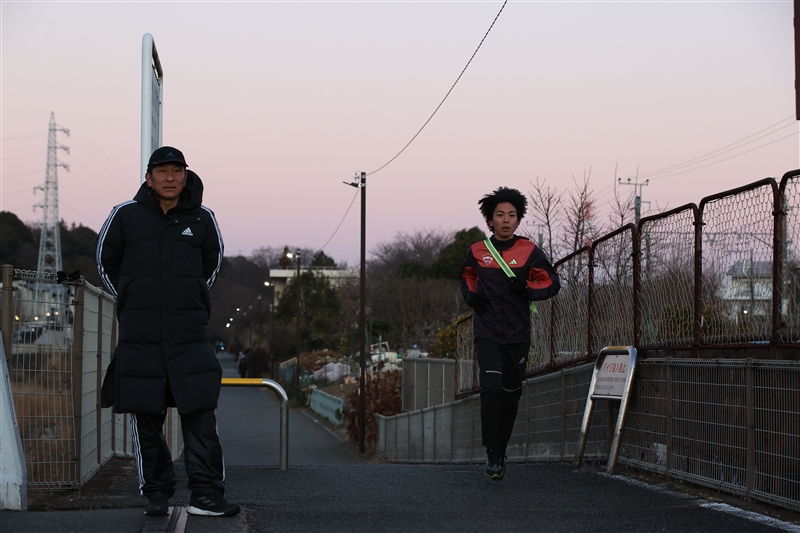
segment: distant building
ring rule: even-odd
[[[360,278],[360,270],[341,269],[333,267],[311,267],[310,269],[317,275],[322,275],[328,278],[334,288],[337,288],[347,283]],[[269,275],[272,281],[275,285],[273,305],[276,305],[282,293],[285,289],[290,279],[294,278],[297,274],[297,268],[292,269],[269,269]],[[301,268],[301,272],[309,270],[307,266],[306,268]]]
[[[754,261],[745,258],[733,264],[726,274],[729,278],[729,284],[720,290],[721,299],[727,303],[728,318],[736,322],[741,315],[749,314],[754,317],[771,317],[771,308],[773,284],[772,279],[772,261]]]

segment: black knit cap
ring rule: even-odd
[[[162,146],[154,151],[151,156],[148,163],[147,172],[150,172],[154,166],[169,163],[178,163],[186,167],[188,166],[185,160],[183,153],[179,150],[173,147],[167,146]]]

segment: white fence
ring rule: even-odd
[[[514,431],[506,451],[509,461],[561,461],[574,457],[593,364],[589,364],[525,381]],[[476,396],[389,417],[378,415],[378,451],[391,461],[415,463],[461,463],[485,460],[485,450],[481,443],[480,399]],[[587,459],[601,458],[606,454],[609,439],[607,402],[599,402],[592,420],[585,456]]]
[[[342,399],[324,392],[317,389],[312,389],[310,397],[310,409],[335,424],[341,424],[344,420],[344,403]]]
[[[451,402],[455,399],[455,361],[451,359],[409,358],[403,358],[402,411],[412,411]]]
[[[80,488],[113,456],[133,457],[129,417],[113,414],[111,409],[100,409],[101,384],[116,344],[116,303],[109,293],[84,282],[57,284],[54,274],[16,270],[6,264],[3,268],[2,329],[14,401],[26,463],[28,490]],[[170,409],[165,424],[165,436],[175,459],[183,451],[179,417],[174,409]]]
[[[800,362],[745,359],[693,359],[653,358],[639,360],[619,452],[618,463],[719,490],[750,500],[756,500],[800,511],[800,375]],[[514,431],[506,453],[510,461],[548,462],[574,460],[593,364],[587,364],[525,381]],[[481,444],[480,399],[475,395],[462,400],[389,417],[378,416],[378,449],[389,461],[415,463],[451,463],[484,461],[485,451]],[[619,403],[599,400],[592,417],[585,457],[589,460],[607,460]]]

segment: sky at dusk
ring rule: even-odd
[[[205,184],[204,203],[216,213],[229,255],[249,255],[256,247],[292,245],[317,249],[329,239],[357,192],[348,183],[358,171],[373,172],[395,156],[427,120],[464,67],[502,6],[502,2],[10,2],[0,2],[0,208],[31,222],[42,219],[32,187],[44,183],[49,113],[72,134],[57,137],[71,152],[58,154],[71,171],[59,170],[59,218],[99,230],[112,206],[131,198],[139,186],[142,36],[152,33],[164,70],[164,144],[178,147]],[[468,69],[428,126],[395,161],[367,178],[367,249],[400,233],[429,228],[456,230],[482,224],[476,200],[501,184],[528,192],[537,177],[565,190],[591,170],[591,185],[603,210],[612,196],[615,176],[651,178],[642,195],[649,209],[672,207],[798,167],[798,125],[794,118],[793,2],[509,2]],[[337,261],[357,265],[359,258],[359,200],[324,251]],[[656,172],[694,159],[673,171]]]

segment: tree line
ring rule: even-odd
[[[303,351],[327,349],[343,355],[353,354],[359,347],[359,276],[341,278],[334,286],[321,270],[333,268],[349,270],[347,263],[338,263],[323,252],[307,248],[285,245],[261,247],[248,256],[225,257],[217,283],[211,295],[213,304],[209,327],[210,338],[236,352],[248,348],[260,348],[270,353],[273,362],[288,359]],[[453,320],[469,312],[461,297],[457,276],[462,262],[470,245],[487,237],[481,228],[474,227],[453,232],[436,229],[425,229],[397,234],[394,239],[376,244],[367,263],[367,323],[371,343],[381,339],[397,349],[419,348],[424,350],[437,343],[437,338],[451,338]],[[632,220],[633,194],[624,197],[615,188],[611,211],[605,224],[600,220],[595,193],[590,186],[590,171],[580,180],[573,178],[570,189],[561,189],[538,178],[531,184],[528,223],[520,226],[519,232],[535,241],[555,260],[589,243],[607,231]],[[37,224],[26,224],[11,212],[0,212],[0,261],[33,271],[37,266],[40,230]],[[60,225],[63,268],[68,273],[78,270],[92,284],[100,286],[95,264],[96,232],[82,225],[68,225],[62,221]],[[275,303],[270,269],[295,269],[299,260],[302,271],[299,277],[291,279],[280,298]],[[449,355],[451,351],[435,345],[434,353]]]

